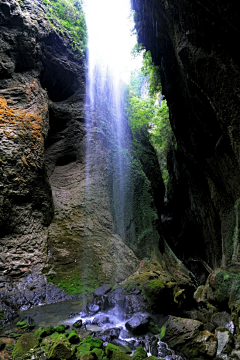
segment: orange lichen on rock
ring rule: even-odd
[[[8,137],[24,136],[27,133],[19,132],[20,128],[24,128],[32,138],[32,142],[34,145],[36,141],[40,142],[43,146],[44,141],[43,124],[42,117],[38,114],[28,113],[22,110],[14,110],[9,107],[6,100],[2,97],[0,97],[0,136],[6,135]]]

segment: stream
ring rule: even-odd
[[[91,296],[83,296],[49,305],[38,306],[18,313],[21,319],[25,318],[29,316],[35,320],[36,328],[41,327],[63,325],[73,327],[76,322],[82,321],[81,329],[92,336],[103,339],[105,345],[110,342],[118,346],[128,346],[133,354],[137,346],[142,346],[147,352],[149,357],[152,355],[159,358],[167,360],[184,360],[181,356],[175,354],[175,352],[169,348],[167,344],[160,341],[160,335],[154,335],[150,333],[134,335],[126,328],[126,323],[134,317],[136,313],[128,314],[124,312],[118,301],[116,301],[115,306],[108,306],[106,310],[102,311],[97,304],[96,297],[95,299]],[[107,299],[107,295],[103,295],[100,299],[106,301],[111,296],[110,292]],[[144,316],[145,314],[141,312],[137,312],[137,315]],[[7,328],[11,329],[16,322]],[[160,320],[165,316],[159,315]],[[137,300],[135,295],[134,301]],[[117,293],[119,300],[119,293]]]

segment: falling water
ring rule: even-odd
[[[87,146],[87,171],[88,199],[91,200],[91,184],[94,180],[91,174],[92,163],[94,159],[93,155],[96,137],[102,132],[106,135],[115,137],[115,161],[118,167],[118,179],[114,191],[119,194],[118,211],[121,215],[119,221],[119,227],[123,229],[124,215],[124,187],[126,183],[122,178],[127,175],[123,167],[127,168],[122,156],[123,142],[126,142],[125,130],[126,124],[124,117],[123,99],[124,97],[124,83],[129,73],[129,68],[131,61],[131,50],[136,40],[131,37],[130,4],[130,0],[85,0],[85,10],[88,33],[87,79],[86,100],[87,107],[86,118],[86,123],[88,131]],[[95,137],[92,136],[94,127],[96,131]]]

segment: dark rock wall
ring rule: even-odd
[[[198,264],[190,259],[199,257],[203,260],[195,271],[199,277],[203,276],[203,261],[211,268],[232,263],[238,263],[239,230],[237,225],[239,210],[238,200],[240,195],[239,148],[239,102],[240,98],[239,87],[240,74],[239,69],[239,53],[236,45],[239,38],[239,12],[236,2],[232,1],[221,2],[217,1],[171,1],[163,0],[137,1],[133,0],[132,5],[136,12],[135,18],[139,39],[152,54],[154,62],[160,66],[163,92],[167,99],[170,112],[171,124],[177,140],[177,146],[172,148],[168,158],[168,164],[171,182],[163,220],[166,236],[178,256],[194,268]]]

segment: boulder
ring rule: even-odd
[[[104,342],[109,342],[114,339],[117,339],[119,337],[121,329],[119,328],[110,328],[112,329],[108,329],[104,331],[101,335],[101,340],[102,338]]]
[[[134,335],[138,335],[146,333],[148,329],[148,325],[149,325],[151,319],[149,315],[147,314],[135,314],[125,325],[127,329],[133,333]]]
[[[38,346],[39,342],[36,336],[32,333],[25,333],[20,337],[15,346],[12,353],[13,359],[16,359],[21,358],[31,349]]]
[[[93,296],[96,297],[104,295],[110,291],[111,289],[112,288],[108,285],[104,285],[100,287],[99,287],[93,292]]]
[[[110,323],[111,323],[111,320],[109,316],[105,315],[101,314],[103,315],[98,315],[93,319],[92,324],[97,324],[95,325],[102,326],[103,324]]]
[[[224,327],[228,329],[233,335],[234,331],[234,325],[230,314],[225,311],[221,312],[219,312],[212,315],[212,322],[216,323],[218,327]]]
[[[135,347],[128,342],[129,341],[118,339],[113,339],[112,341],[111,339],[111,344],[118,346],[120,349],[122,351],[127,354],[131,354],[134,349],[135,351]]]
[[[234,338],[231,332],[226,328],[222,327],[218,327],[217,329],[216,327],[215,333],[217,337],[218,343],[217,351],[217,355],[224,354],[230,354],[234,345]]]
[[[137,295],[133,294],[133,295],[126,296],[126,314],[131,314],[131,315],[137,312],[144,312],[149,311],[149,306],[146,299],[143,295]]]
[[[203,330],[203,324],[200,322],[195,320],[169,316],[167,322],[162,326],[160,335],[162,340],[168,344],[170,348],[179,353],[183,356],[191,359],[200,357],[204,356],[207,358],[212,358],[216,354],[217,348],[217,337],[211,333],[207,330]]]

